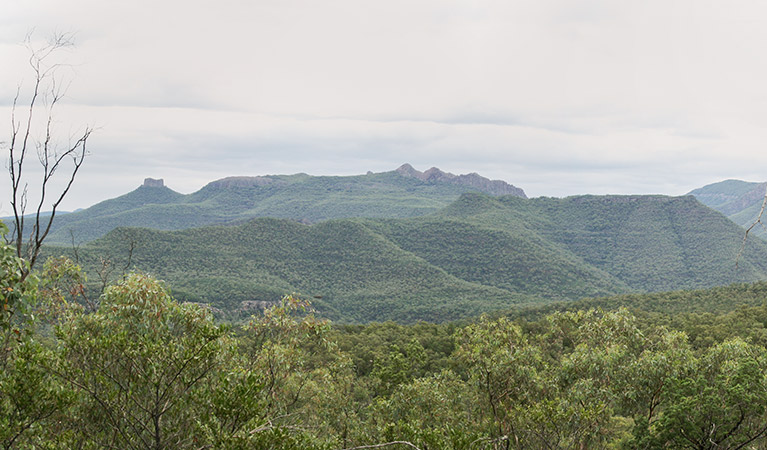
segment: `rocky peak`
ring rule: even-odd
[[[415,169],[409,164],[405,163],[395,171],[404,176],[418,179],[422,181],[438,181],[455,178],[455,175],[446,173],[435,167],[433,167],[424,172],[421,172]]]
[[[436,167],[432,167],[423,173],[423,177],[425,181],[436,181],[451,180],[455,178],[456,176],[450,173],[446,173],[442,171]]]
[[[483,177],[476,173],[457,175],[447,172],[443,172],[438,167],[433,167],[423,172],[414,169],[411,165],[406,163],[395,170],[399,174],[406,177],[415,178],[428,183],[447,183],[465,185],[486,193],[493,195],[512,195],[524,198],[527,198],[523,190],[507,183],[501,180],[493,180]]]
[[[398,173],[404,176],[408,177],[419,178],[422,173],[413,168],[410,164],[406,163],[395,170]]]
[[[145,178],[143,184],[143,186],[148,187],[158,187],[160,188],[164,187],[164,180],[162,179]]]
[[[765,191],[767,188],[767,183],[758,183],[753,189],[731,200],[727,203],[719,207],[714,208],[726,215],[731,215],[743,210],[751,205],[760,201],[765,195]]]

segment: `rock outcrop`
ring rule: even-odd
[[[434,166],[423,173],[415,169],[411,165],[406,163],[399,167],[396,172],[403,176],[408,177],[415,178],[425,182],[434,183],[447,183],[465,185],[486,193],[493,195],[512,195],[524,198],[527,198],[523,190],[501,180],[493,180],[483,177],[476,173],[457,175],[450,173],[444,172]]]
[[[729,216],[745,209],[756,203],[758,203],[764,198],[767,187],[767,183],[759,183],[751,190],[737,197],[731,199],[725,204],[719,207],[718,210],[724,214]]]
[[[275,301],[251,300],[246,301],[242,301],[236,311],[241,312],[246,312],[263,311],[277,304],[277,302]]]
[[[160,187],[160,188],[164,187],[164,180],[162,179],[145,178],[143,184],[143,186],[148,187]]]

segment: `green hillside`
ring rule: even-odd
[[[479,222],[472,222],[439,217],[431,217],[417,220],[379,222],[374,228],[401,248],[461,279],[514,292],[522,292],[550,300],[579,298],[586,296],[599,296],[631,290],[626,284],[612,276],[587,264],[581,259],[533,231],[516,232],[488,227]]]
[[[518,234],[535,233],[555,246],[581,260],[585,264],[609,274],[635,290],[662,291],[720,285],[757,279],[764,274],[767,264],[759,257],[767,248],[760,240],[746,247],[746,255],[737,270],[734,264],[741,246],[743,231],[729,220],[713,210],[702,205],[692,197],[640,196],[580,196],[561,199],[553,198],[519,199],[507,196],[496,199],[468,194],[440,213],[444,217],[459,218],[488,227]]]
[[[606,197],[587,196],[550,201],[558,204],[551,219],[568,225],[562,233],[551,233],[550,237],[584,258],[585,261],[619,278],[633,288],[652,291],[662,291],[728,284],[735,281],[753,280],[764,273],[767,262],[759,257],[766,248],[760,241],[746,249],[750,258],[744,259],[739,270],[734,265],[742,240],[742,230],[713,210],[704,207],[692,197],[632,196],[610,196]]]
[[[466,192],[482,192],[492,194],[513,194],[525,197],[523,191],[501,181],[491,181],[474,174],[457,176],[432,169],[423,173],[405,165],[394,171],[355,176],[312,176],[304,174],[251,177],[232,177],[212,182],[198,191],[188,195],[177,193],[166,187],[150,183],[120,197],[102,202],[87,209],[56,218],[48,243],[69,244],[74,236],[76,242],[86,242],[102,236],[120,226],[143,227],[164,230],[174,230],[248,220],[257,217],[270,217],[291,219],[313,224],[328,219],[360,217],[398,218],[419,216],[438,211]]]
[[[737,309],[767,305],[767,282],[762,281],[754,283],[739,283],[702,289],[679,290],[653,293],[637,293],[597,298],[586,298],[571,302],[559,302],[535,305],[523,305],[504,311],[497,311],[496,315],[504,315],[517,319],[536,320],[554,312],[586,310],[596,308],[612,311],[627,307],[635,314],[643,316],[663,317],[667,320],[684,315],[702,315],[709,314],[718,316],[731,313]]]
[[[262,218],[235,225],[206,227],[171,232],[120,227],[99,240],[80,247],[78,254],[88,273],[97,273],[101,259],[107,257],[115,268],[134,267],[168,281],[178,299],[209,303],[233,316],[246,315],[290,292],[313,298],[315,305],[323,315],[340,322],[450,320],[524,304],[544,303],[635,292],[651,292],[699,288],[767,279],[767,242],[750,242],[736,270],[735,263],[742,238],[741,228],[691,197],[619,196],[523,199],[511,196],[496,197],[466,193],[448,207],[428,216],[404,219],[337,219],[309,226],[286,219]],[[60,248],[48,252],[73,254],[71,249]]]
[[[251,314],[247,302],[274,302],[284,294],[295,292],[316,298],[314,303],[326,316],[343,321],[369,321],[377,318],[407,321],[452,319],[531,300],[529,296],[460,279],[400,248],[359,222],[352,220],[336,220],[310,226],[283,219],[259,218],[238,226],[208,227],[174,232],[121,228],[79,250],[85,266],[94,271],[98,255],[112,254],[117,265],[123,265],[131,242],[137,242],[131,265],[169,281],[178,299],[208,303],[233,313]]]
[[[767,183],[748,182],[737,180],[726,180],[721,182],[708,185],[690,192],[689,195],[693,195],[702,203],[720,212],[736,223],[745,228],[750,227],[757,219],[764,200]],[[751,231],[754,235],[763,237],[767,236],[767,230],[757,226]]]

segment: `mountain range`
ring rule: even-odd
[[[445,207],[420,217],[331,219],[312,225],[281,218],[258,218],[233,224],[172,231],[119,227],[96,241],[78,247],[77,254],[87,273],[95,274],[104,269],[104,260],[113,268],[136,268],[168,281],[178,299],[212,305],[230,316],[247,315],[291,292],[310,298],[323,316],[342,322],[451,320],[518,305],[544,303],[635,292],[653,292],[698,288],[767,279],[767,243],[754,239],[738,258],[744,230],[722,215],[691,197],[639,196],[588,196],[526,199],[515,195],[494,196],[467,192]],[[74,255],[72,247],[48,248],[49,253]]]
[[[89,276],[92,294],[107,280],[114,280],[131,270],[146,271],[167,281],[178,299],[207,304],[229,317],[247,316],[291,292],[310,298],[323,316],[342,322],[451,320],[521,305],[536,305],[623,294],[702,288],[767,279],[767,242],[754,238],[742,249],[743,229],[727,217],[747,225],[760,209],[766,184],[730,180],[696,189],[687,196],[582,196],[528,199],[523,190],[500,180],[490,180],[477,174],[455,175],[434,168],[421,172],[406,164],[393,171],[354,176],[273,175],[250,177],[229,177],[211,182],[188,196],[167,188],[162,180],[148,179],[134,191],[74,213],[57,216],[45,253],[51,255],[64,254],[77,259]]]
[[[446,206],[465,192],[478,192],[494,195],[510,195],[525,198],[524,191],[503,181],[484,178],[477,174],[455,175],[433,168],[421,173],[407,163],[393,171],[355,176],[312,176],[304,174],[245,177],[230,177],[211,182],[198,191],[187,195],[176,192],[165,186],[162,180],[146,179],[143,185],[131,192],[116,198],[104,201],[86,209],[57,217],[46,241],[61,244],[86,242],[103,236],[118,226],[146,227],[161,230],[177,230],[208,225],[239,222],[257,217],[270,217],[291,219],[305,223],[315,223],[329,219],[359,217],[377,217],[398,218],[419,216],[434,212]]]

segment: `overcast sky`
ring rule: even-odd
[[[186,194],[224,176],[298,173],[348,175],[392,170],[407,161],[421,171],[433,166],[455,173],[475,172],[522,187],[529,196],[563,196],[590,193],[660,193],[678,196],[703,185],[729,178],[759,181],[767,179],[767,3],[756,0],[603,0],[375,0],[133,0],[127,3],[99,0],[0,0],[0,141],[7,141],[10,131],[9,104],[20,82],[22,95],[31,82],[23,39],[34,28],[34,45],[55,31],[75,32],[75,46],[59,56],[70,65],[58,74],[71,84],[65,101],[56,113],[56,130],[63,143],[85,125],[97,127],[87,147],[90,153],[64,209],[85,207],[137,188],[145,177],[164,178],[167,186]],[[8,202],[2,199],[0,213],[8,214]]]

